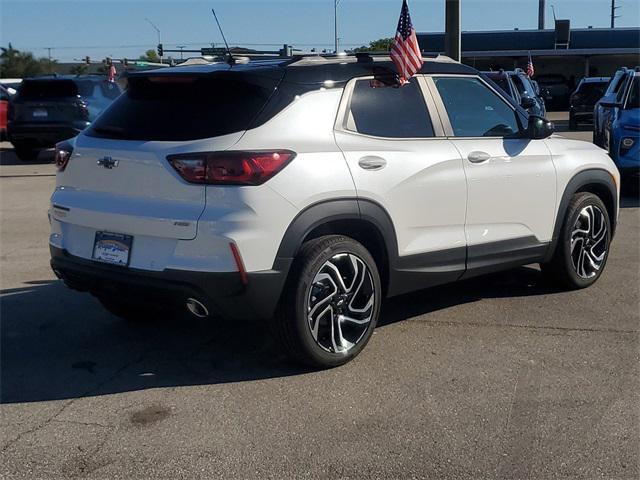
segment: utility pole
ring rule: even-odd
[[[445,21],[445,54],[454,60],[461,61],[461,42],[460,19],[460,0],[446,0]]]
[[[611,12],[610,16],[611,16],[610,22],[610,26],[612,29],[615,28],[615,19],[620,17],[616,15],[615,16],[616,10],[621,7],[615,5],[615,0],[611,0]]]
[[[177,48],[181,49],[180,50],[180,59],[183,60],[183,49],[186,47],[182,45],[177,45]]]
[[[335,44],[335,48],[334,53],[338,53],[339,44],[338,29],[338,5],[340,1],[341,0],[334,0],[334,30]]]
[[[48,67],[49,73],[52,73],[52,62],[51,53],[52,47],[45,47],[45,48],[48,52]]]
[[[158,45],[162,44],[161,39],[161,35],[160,30],[149,18],[145,18],[146,21],[151,25],[154,30],[156,30],[158,38]],[[163,61],[163,57],[161,54],[160,58],[160,62],[162,65]]]
[[[539,0],[538,24],[538,30],[544,30],[545,28],[545,0]]]

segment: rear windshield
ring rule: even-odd
[[[74,97],[79,94],[76,84],[71,80],[24,80],[19,89],[19,97],[22,99],[34,99],[55,98]]]
[[[130,78],[127,90],[94,122],[87,134],[91,136],[137,140],[177,141],[192,140],[219,136],[249,129],[253,120],[266,104],[278,83],[278,79],[256,75],[221,74],[214,76],[165,75]]]
[[[590,93],[595,92],[603,94],[607,85],[607,82],[582,82],[578,88],[578,93]]]

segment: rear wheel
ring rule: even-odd
[[[553,259],[548,263],[541,265],[543,273],[549,280],[571,289],[578,289],[587,287],[595,283],[604,270],[608,256],[611,236],[611,228],[609,216],[606,207],[600,198],[591,193],[583,192],[574,195],[569,205]]]
[[[365,247],[351,238],[331,235],[319,238],[306,243],[297,257],[288,280],[278,313],[274,319],[275,333],[287,353],[295,360],[314,367],[327,368],[345,364],[359,354],[370,338],[378,320],[382,292],[379,274],[374,260]]]

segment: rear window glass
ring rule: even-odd
[[[26,80],[22,82],[19,91],[19,96],[23,99],[59,98],[68,97],[74,97],[78,95],[78,88],[72,80]]]
[[[209,76],[165,75],[129,78],[128,89],[113,102],[94,123],[88,132],[90,136],[136,140],[180,141],[215,137],[248,129],[256,116],[264,107],[278,83],[276,79],[254,75],[219,74],[213,77]]]
[[[583,82],[579,85],[578,92],[581,93],[589,93],[593,92],[604,93],[607,83],[605,82]]]

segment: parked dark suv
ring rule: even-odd
[[[592,124],[594,107],[607,90],[607,86],[609,82],[609,77],[585,77],[580,82],[570,98],[569,124],[569,128],[573,130],[577,129],[579,123],[583,123]]]
[[[38,77],[24,80],[10,106],[8,120],[8,136],[15,149],[16,155],[23,161],[32,160],[37,157],[39,149],[52,147],[58,142],[75,136],[87,127],[105,107],[121,94],[121,90],[117,84],[107,81],[104,76],[94,75],[85,76],[56,76]]]
[[[527,75],[522,69],[516,69],[513,71],[494,71],[482,72],[510,96],[520,105],[527,110],[529,114],[538,116],[545,117],[546,113],[545,102],[540,94],[539,87]]]

